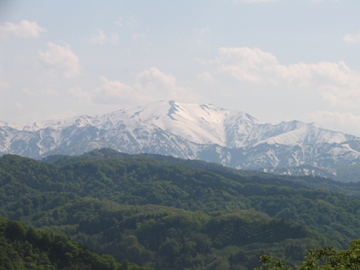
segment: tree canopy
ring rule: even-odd
[[[12,155],[6,155],[0,158],[0,215],[15,220],[20,220],[31,226],[67,236],[93,251],[112,255],[118,263],[126,259],[139,265],[163,269],[252,269],[260,266],[259,257],[264,254],[278,258],[285,264],[294,267],[303,261],[304,251],[329,246],[342,250],[354,239],[360,238],[360,202],[358,198],[329,190],[339,186],[338,191],[349,192],[349,184],[342,184],[311,177],[285,177],[259,173],[239,171],[203,162],[181,160],[160,156],[122,154],[106,149],[75,157],[49,157],[43,162]],[[356,195],[357,189],[355,184],[353,189]],[[330,188],[326,190],[326,182]]]

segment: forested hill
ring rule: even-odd
[[[70,241],[67,237],[48,232],[44,230],[40,230],[28,227],[22,222],[0,218],[0,269],[9,270],[37,269],[60,270],[84,269],[119,270],[123,269],[136,270],[151,270],[147,267],[139,267],[133,264],[126,262],[122,264],[116,262],[113,257],[106,255],[100,255],[96,254],[74,242]]]
[[[229,177],[234,177],[230,175],[253,176],[268,179],[269,177],[278,181],[285,180],[283,185],[289,185],[289,182],[300,184],[303,187],[309,187],[313,189],[323,189],[331,191],[340,192],[348,195],[360,197],[360,183],[357,177],[357,166],[348,167],[339,172],[346,181],[335,181],[329,178],[306,176],[273,175],[257,171],[238,170],[215,163],[207,162],[199,160],[186,160],[169,156],[153,154],[135,154],[135,155],[119,152],[109,148],[104,148],[102,149],[96,150],[77,156],[69,156],[57,155],[49,156],[43,159],[42,162],[50,164],[63,165],[74,162],[87,160],[115,158],[124,159],[148,159],[176,165],[181,165],[197,169],[214,172]]]
[[[23,221],[30,225],[66,235],[95,251],[113,255],[118,262],[127,259],[140,265],[146,265],[161,269],[244,269],[258,266],[259,255],[266,253],[273,254],[291,264],[302,261],[304,249],[320,247],[330,245],[340,248],[347,247],[352,239],[360,238],[359,199],[340,193],[316,189],[316,185],[331,186],[341,184],[323,179],[313,178],[294,178],[237,171],[207,163],[179,160],[160,156],[120,154],[107,149],[76,157],[50,157],[43,162],[12,155],[6,155],[0,158],[0,212],[2,216]],[[350,190],[344,183],[343,190]]]

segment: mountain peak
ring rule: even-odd
[[[257,121],[254,117],[242,112],[231,111],[217,107],[211,104],[202,104],[182,103],[171,100],[169,101],[160,101],[151,103],[148,105],[143,107],[139,107],[127,111],[131,117],[141,122],[150,124],[168,132],[175,134],[191,142],[199,144],[217,144],[222,146],[226,146],[228,139],[226,133],[227,125],[238,125],[243,121],[247,121],[253,124],[257,123]]]
[[[147,105],[125,110],[120,110],[100,116],[82,116],[59,120],[42,121],[26,126],[16,128],[4,122],[0,122],[0,154],[10,153],[35,158],[56,154],[81,154],[85,152],[106,147],[127,153],[149,153],[167,155],[189,159],[200,159],[238,168],[254,169],[261,168],[291,167],[303,165],[322,167],[338,166],[340,164],[351,164],[360,163],[360,138],[342,133],[324,129],[314,123],[309,124],[295,120],[276,124],[262,123],[247,113],[220,108],[212,104],[193,104],[161,100]]]

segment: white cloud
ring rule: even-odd
[[[355,115],[350,112],[343,113],[328,111],[317,111],[309,115],[310,120],[319,123],[324,127],[330,129],[337,130],[341,129],[345,132],[353,132],[351,133],[357,132],[354,135],[360,136],[360,125],[359,127],[360,119],[360,115]]]
[[[73,77],[79,74],[79,60],[77,55],[67,46],[62,46],[54,44],[49,42],[47,45],[47,50],[44,52],[39,52],[39,56],[42,64],[46,71],[53,75],[58,76],[63,76],[67,78]]]
[[[277,59],[272,54],[264,52],[257,48],[253,49],[244,47],[245,48],[227,48],[223,47],[218,50],[218,56],[215,61],[219,66],[218,71],[228,73],[232,76],[238,79],[247,81],[256,82],[261,82],[264,76],[274,67],[278,65]]]
[[[109,80],[103,76],[101,76],[100,79],[102,83],[100,87],[97,87],[93,93],[92,94],[92,99],[95,103],[110,104],[115,104],[122,101],[126,100],[128,97],[132,95],[132,87],[125,84],[119,81],[114,80],[114,81]]]
[[[40,37],[41,33],[46,31],[45,29],[41,27],[35,22],[30,22],[26,20],[21,20],[18,24],[10,23],[8,22],[2,25],[0,25],[0,36],[4,39],[8,38],[8,36],[13,35],[20,38],[36,38]]]
[[[356,43],[360,42],[360,32],[359,32],[355,34],[346,34],[343,38],[344,41],[348,43]]]
[[[274,55],[256,48],[227,48],[223,47],[218,50],[217,58],[211,63],[216,65],[217,72],[228,74],[233,77],[239,80],[255,84],[267,85],[278,86],[300,90],[309,89],[318,89],[321,97],[333,105],[348,106],[360,106],[360,73],[353,71],[343,62],[334,63],[332,62],[320,62],[315,64],[299,63],[287,65],[281,64]]]
[[[136,76],[136,81],[133,88],[136,92],[138,96],[142,97],[141,99],[141,103],[145,103],[156,100],[163,99],[169,99],[180,100],[184,98],[184,92],[186,92],[185,88],[177,85],[176,79],[173,75],[164,73],[155,67],[151,67],[148,69],[143,71]]]
[[[138,82],[140,83],[142,88],[166,89],[170,89],[176,87],[176,80],[174,76],[161,72],[160,70],[155,67],[151,67],[137,75]]]
[[[72,94],[80,98],[88,98],[90,94],[92,102],[111,105],[114,104],[124,103],[130,106],[142,104],[161,99],[170,100],[189,101],[200,100],[200,97],[195,94],[189,89],[178,85],[175,77],[169,74],[164,73],[154,66],[141,72],[134,77],[135,81],[131,85],[115,80],[110,80],[103,76],[100,77],[101,83],[102,84],[89,93],[84,93],[84,91],[75,90]]]
[[[102,30],[98,30],[98,33],[89,40],[89,43],[92,45],[102,45],[106,44],[117,45],[119,42],[119,35],[116,33],[107,34]]]
[[[137,75],[137,81],[134,85],[134,89],[138,92],[138,94],[145,97],[144,101],[151,101],[163,99],[168,100],[174,100],[186,102],[197,102],[204,99],[193,91],[192,89],[182,86],[178,85],[176,78],[173,75],[164,73],[155,67],[152,67],[146,70],[145,70]]]

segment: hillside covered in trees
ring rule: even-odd
[[[0,269],[14,270],[31,269],[62,270],[91,269],[114,270],[151,270],[147,267],[141,267],[125,262],[121,264],[116,262],[114,258],[108,255],[99,255],[92,252],[88,249],[82,247],[78,244],[70,241],[67,237],[48,232],[45,230],[40,230],[28,227],[22,222],[0,218]]]
[[[283,177],[266,174],[234,170],[217,165],[198,161],[189,161],[154,155],[125,155],[106,148],[75,157],[54,156],[38,161],[8,154],[0,158],[0,215],[15,220],[20,220],[31,226],[67,236],[93,251],[114,256],[117,262],[128,260],[142,266],[149,266],[158,269],[252,269],[260,266],[259,257],[264,253],[283,260],[288,265],[297,265],[303,260],[304,250],[330,246],[340,249],[348,247],[352,239],[360,238],[359,185],[339,183],[326,179],[310,177]]]

